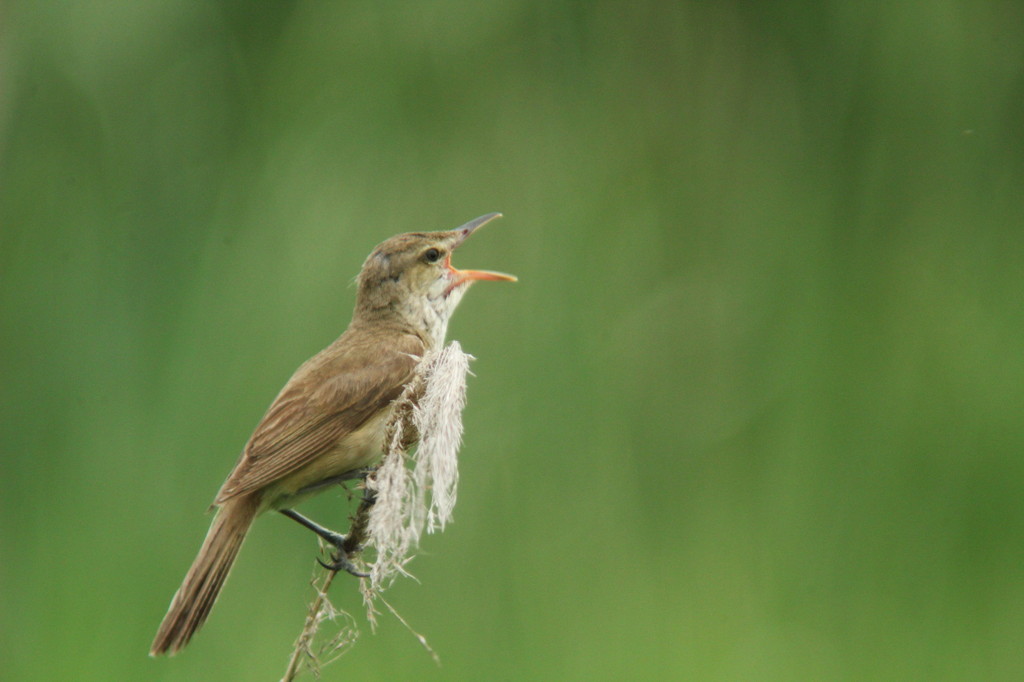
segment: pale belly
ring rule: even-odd
[[[380,414],[367,422],[358,430],[350,434],[332,450],[268,487],[264,494],[264,505],[278,509],[287,508],[333,484],[355,476],[358,471],[377,462],[382,454],[386,414]]]

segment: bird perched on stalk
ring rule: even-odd
[[[442,346],[450,317],[471,283],[481,280],[516,281],[514,276],[496,272],[455,269],[450,254],[475,230],[501,215],[492,212],[451,231],[400,234],[378,245],[365,261],[359,275],[355,309],[349,327],[336,341],[302,365],[287,382],[254,430],[237,463],[215,498],[216,514],[202,546],[170,606],[151,647],[151,655],[173,654],[186,645],[208,616],[254,518],[265,510],[277,510],[312,530],[337,548],[330,568],[360,575],[344,551],[345,536],[320,526],[292,509],[300,500],[335,483],[358,478],[382,455],[385,426],[394,401],[412,378],[417,364],[426,352]]]

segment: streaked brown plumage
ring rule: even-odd
[[[287,510],[306,496],[357,474],[381,456],[384,427],[393,401],[412,377],[416,364],[425,352],[443,345],[448,319],[471,282],[482,279],[514,281],[512,276],[482,271],[458,271],[450,265],[451,252],[475,229],[501,214],[488,214],[452,231],[401,234],[380,244],[367,258],[359,275],[356,306],[349,328],[332,344],[302,365],[281,390],[252,434],[237,463],[215,498],[216,515],[197,557],[174,598],[151,647],[151,655],[172,654],[184,647],[207,617],[232,566],[253,519],[267,509]]]

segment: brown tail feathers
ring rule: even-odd
[[[185,646],[207,618],[235,560],[248,530],[259,509],[259,495],[242,495],[226,502],[219,508],[201,548],[182,584],[175,595],[152,644],[150,655],[155,656],[163,654],[172,655]]]

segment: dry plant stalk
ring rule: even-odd
[[[439,660],[423,636],[413,630],[380,594],[400,575],[410,576],[405,567],[413,557],[423,533],[441,532],[452,518],[458,482],[457,456],[462,434],[462,411],[465,405],[466,379],[472,357],[464,352],[458,342],[454,341],[443,349],[426,354],[417,367],[415,376],[395,402],[386,430],[384,454],[380,463],[365,479],[367,493],[353,520],[344,549],[353,558],[363,550],[373,550],[376,558],[369,566],[370,577],[359,581],[370,627],[375,629],[378,599],[412,633],[435,659]],[[323,621],[343,616],[351,621],[351,616],[334,608],[326,594],[337,572],[325,570],[322,579],[312,581],[318,593],[310,605],[304,627],[295,644],[283,682],[294,681],[303,660],[317,678],[320,667],[344,653],[359,634],[352,623],[318,651],[314,650],[314,640]],[[407,451],[418,439],[418,444],[411,454]]]
[[[317,593],[308,610],[305,624],[295,644],[282,682],[290,682],[295,679],[303,662],[315,678],[319,678],[320,669],[340,657],[352,646],[360,634],[354,620],[348,613],[333,606],[326,594],[337,572],[325,570],[314,576],[311,582]],[[317,647],[314,640],[323,621],[335,621],[340,618],[346,621],[333,638]]]

